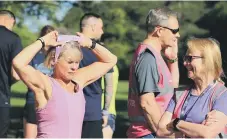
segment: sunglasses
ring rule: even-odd
[[[184,56],[183,60],[187,62],[192,62],[193,59],[204,58],[200,56],[191,56],[187,55],[185,56]]]
[[[172,29],[167,27],[161,26],[162,27],[169,30],[174,34],[178,33],[180,29],[179,28],[177,29]]]

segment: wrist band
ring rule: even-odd
[[[166,58],[166,59],[169,63],[173,63],[177,61],[178,61],[178,57],[174,59],[170,59]]]
[[[45,47],[45,43],[43,39],[41,38],[36,39],[40,41],[41,41],[42,45],[42,49],[43,48]]]
[[[177,124],[181,121],[179,120],[181,119],[177,118],[173,121],[173,127],[175,131],[179,131],[177,127],[176,128]]]
[[[92,41],[92,45],[89,49],[91,50],[95,48],[96,47],[96,43],[93,39]]]
[[[105,116],[109,115],[109,112],[106,110],[102,110],[102,115]]]

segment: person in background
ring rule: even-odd
[[[117,65],[116,64],[113,68],[114,72],[112,73],[108,73],[103,76],[105,77],[102,77],[102,86],[103,90],[102,101],[103,109],[106,109],[107,105],[109,105],[109,109],[107,109],[109,114],[108,113],[108,118],[107,123],[105,123],[104,122],[102,131],[103,133],[103,137],[106,138],[112,138],[113,134],[115,130],[116,116],[116,109],[115,105],[118,82],[119,73]],[[112,93],[105,93],[109,91],[112,91]],[[108,96],[108,94],[112,94],[112,96]],[[108,99],[111,99],[111,101],[106,100]],[[107,103],[110,102],[110,104]]]
[[[155,138],[159,121],[174,93],[174,88],[178,87],[179,80],[178,57],[178,38],[180,37],[179,30],[179,26],[177,17],[177,13],[165,7],[161,8],[151,9],[148,14],[146,19],[147,35],[144,41],[139,44],[136,50],[130,69],[129,83],[128,106],[128,114],[130,122],[130,125],[127,132],[127,136],[130,138]]]
[[[24,108],[24,117],[23,121],[24,125],[24,137],[27,138],[35,138],[37,135],[37,126],[36,122],[35,105],[35,96],[31,89],[28,88],[28,92],[26,94],[26,102]],[[51,49],[46,52],[42,49],[37,53],[30,63],[31,66],[43,73],[50,76],[52,75],[53,71],[52,69],[53,63],[52,61],[55,53],[55,49]],[[50,32],[55,30],[54,27],[53,27],[49,25],[45,25],[41,30],[39,37],[41,37],[45,35]]]
[[[14,69],[12,65],[12,61],[17,54],[22,50],[22,45],[20,37],[15,33],[12,30],[14,26],[16,23],[16,18],[14,14],[11,11],[7,10],[0,10],[0,138],[5,138],[7,137],[7,133],[10,123],[10,100],[11,92],[10,88],[12,84],[16,81],[20,80],[19,76],[17,74]]]
[[[103,138],[102,130],[102,126],[107,123],[109,105],[105,105],[105,109],[102,110],[101,105],[102,87],[101,89],[101,78],[84,88],[83,92],[84,92],[85,97],[86,101],[86,106],[84,119],[82,133],[82,138]],[[98,43],[100,43],[100,39],[103,33],[103,22],[100,16],[94,13],[86,13],[81,17],[80,22],[80,29],[83,34]],[[89,49],[81,48],[82,52],[85,57],[84,57],[80,63],[80,68],[87,66],[99,60],[98,59],[91,51],[87,50]],[[110,101],[106,103],[110,105],[111,98],[105,100]],[[112,74],[113,70],[114,69],[109,69],[111,70],[107,72]],[[111,97],[113,95],[111,94],[107,94],[107,96]],[[111,91],[107,91],[106,93],[112,93]]]

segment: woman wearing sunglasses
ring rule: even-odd
[[[223,74],[221,52],[218,44],[216,40],[210,38],[204,39],[195,38],[188,41],[188,49],[185,57],[184,58],[184,65],[187,69],[188,73],[188,77],[193,80],[193,84],[189,86],[185,91],[180,91],[175,94],[169,104],[166,110],[159,123],[159,127],[157,132],[158,136],[163,137],[171,136],[178,137],[206,138],[219,137],[225,137],[225,126],[227,122],[227,100],[227,89],[224,85],[220,78]]]

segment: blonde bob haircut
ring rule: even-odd
[[[204,69],[205,76],[209,74],[211,74],[214,78],[216,80],[221,81],[221,77],[225,77],[224,76],[222,65],[222,60],[220,48],[219,43],[218,41],[212,38],[193,38],[189,40],[188,39],[187,46],[188,48],[187,53],[193,52],[196,51],[200,51],[201,53]]]

